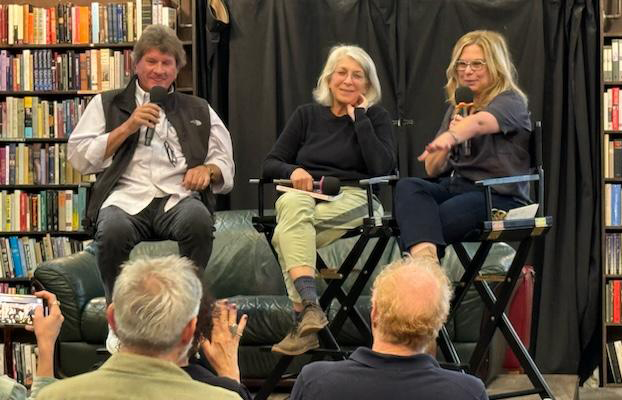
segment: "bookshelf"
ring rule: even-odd
[[[80,0],[11,0],[10,4],[0,4],[0,244],[14,236],[19,236],[19,243],[35,240],[36,252],[35,265],[46,259],[45,240],[54,255],[80,248],[80,239],[86,239],[81,224],[91,177],[80,177],[66,159],[67,139],[90,99],[102,90],[124,87],[132,76],[131,50],[142,26],[157,21],[176,28],[187,54],[187,65],[180,71],[176,84],[177,90],[192,94],[196,92],[195,6],[193,0],[106,0],[95,2]],[[0,268],[0,280],[13,277]],[[24,250],[22,259],[30,259]]]
[[[0,291],[30,291],[32,273],[38,264],[48,259],[67,255],[80,250],[89,238],[83,230],[81,223],[93,177],[80,176],[66,159],[68,138],[91,98],[101,91],[125,87],[133,73],[131,52],[141,28],[151,23],[162,23],[175,28],[187,54],[187,64],[177,75],[176,90],[195,95],[197,78],[195,14],[194,0],[101,0],[97,2],[82,0],[9,0],[0,3]],[[33,336],[12,328],[4,328],[2,372],[8,372],[15,354],[12,342],[26,336],[31,343]]]
[[[601,157],[602,163],[601,172],[602,214],[601,233],[602,275],[601,279],[602,307],[601,319],[602,329],[600,375],[602,386],[615,386],[622,387],[622,225],[622,114],[622,90],[622,10],[618,10],[618,2],[604,1],[600,3],[600,39],[601,61],[600,87],[601,97]]]
[[[31,386],[37,364],[37,358],[36,343],[33,343],[33,334],[19,326],[6,326],[2,325],[2,340],[0,343],[0,374],[6,375],[27,386]],[[19,294],[30,294],[33,290],[33,283],[30,278],[13,278],[11,279],[4,279],[0,284],[0,293]]]

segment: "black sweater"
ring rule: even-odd
[[[366,112],[361,108],[355,109],[355,123],[348,115],[337,117],[327,107],[316,104],[306,104],[296,109],[263,164],[263,177],[268,178],[289,179],[292,172],[299,167],[304,169],[316,179],[326,176],[333,176],[345,181],[385,175],[392,173],[395,168],[395,157],[391,121],[388,111],[379,106],[372,106]]]

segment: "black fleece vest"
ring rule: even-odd
[[[178,138],[189,169],[204,163],[207,155],[211,124],[208,103],[204,99],[175,91],[167,97],[167,101],[163,106],[167,118],[177,132]],[[102,204],[112,191],[133,158],[139,139],[139,134],[133,134],[124,141],[114,155],[110,166],[103,171],[97,174],[96,181],[90,193],[86,214],[83,223],[85,230],[93,234],[98,214]],[[128,119],[136,107],[135,93],[136,89],[136,77],[123,89],[107,91],[102,93],[102,100],[107,132],[114,130]],[[210,187],[200,193],[202,200],[210,212],[214,212],[215,199]]]

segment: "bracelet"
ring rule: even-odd
[[[456,133],[451,130],[446,131],[451,135],[454,140],[455,144],[459,144],[460,142],[460,141],[456,135]]]

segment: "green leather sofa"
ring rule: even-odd
[[[290,326],[291,313],[280,269],[263,234],[258,233],[251,224],[252,210],[216,212],[216,231],[213,252],[204,276],[216,298],[232,298],[238,305],[240,312],[249,314],[249,322],[242,340],[239,359],[243,379],[265,378],[278,358],[265,349],[285,336]],[[107,333],[104,293],[95,258],[96,247],[93,246],[79,253],[44,263],[35,270],[35,278],[58,297],[65,320],[59,338],[57,360],[57,372],[59,376],[70,376],[90,370],[94,364],[106,358],[107,353],[102,351]],[[473,349],[479,334],[483,305],[471,290],[453,321],[447,325],[461,358],[467,357]],[[502,244],[494,248],[483,270],[485,274],[502,274],[510,264],[515,250]],[[176,242],[142,242],[133,251],[131,257],[159,256],[178,252]],[[341,239],[320,251],[328,265],[338,266],[357,238]],[[443,262],[451,278],[458,281],[462,271],[456,256],[449,248]],[[349,322],[338,339],[344,346],[353,347],[363,343]],[[400,252],[393,239],[384,254],[380,266],[400,257]],[[363,316],[369,318],[369,288],[367,288],[357,304]],[[292,368],[298,368],[308,360],[300,356]],[[336,312],[337,304],[330,309],[331,315]]]

